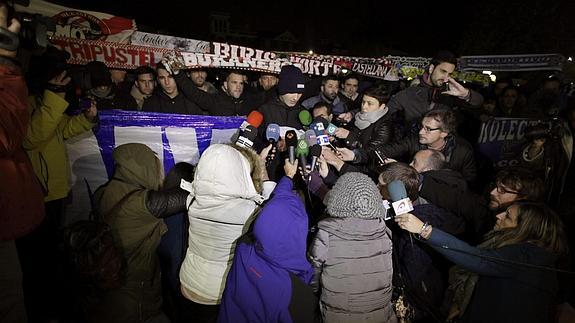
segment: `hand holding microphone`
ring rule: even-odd
[[[395,180],[387,184],[387,189],[389,193],[390,198],[392,202],[392,206],[396,216],[408,213],[414,210],[412,203],[407,194],[405,186],[403,182],[398,180]]]
[[[287,176],[292,179],[294,179],[293,178],[297,172],[298,166],[298,160],[293,161],[295,162],[290,162],[290,160],[289,159],[285,159],[284,167],[284,171],[286,175]]]

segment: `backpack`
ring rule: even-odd
[[[122,286],[124,282],[124,274],[126,265],[126,261],[121,250],[115,242],[110,225],[102,221],[95,220],[92,211],[88,220],[81,220],[74,223],[67,228],[64,234],[64,246],[71,269],[82,285],[83,284],[101,290],[109,290],[118,288]],[[137,190],[129,193],[120,200],[110,211],[108,215],[113,213]]]

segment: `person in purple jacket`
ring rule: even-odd
[[[317,303],[310,284],[313,274],[313,270],[306,257],[306,240],[308,229],[308,217],[303,203],[293,190],[292,178],[297,173],[297,159],[293,165],[286,159],[284,168],[286,175],[280,180],[273,193],[273,197],[268,201],[255,221],[253,231],[239,238],[237,243],[233,263],[227,278],[226,286],[223,295],[217,322],[313,322]]]

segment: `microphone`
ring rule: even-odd
[[[307,143],[305,139],[301,139],[297,141],[296,155],[299,159],[299,163],[302,169],[304,174],[305,174],[307,165],[307,156],[309,152],[309,148]]]
[[[313,172],[317,166],[318,160],[321,155],[322,149],[320,145],[316,144],[315,144],[313,145],[312,145],[309,151],[311,156],[311,167],[310,172]]]
[[[333,125],[335,124],[330,123],[329,124],[326,129],[327,134],[331,136],[334,136],[335,134],[336,129],[337,131],[337,126]]]
[[[329,145],[329,138],[326,133],[325,129],[329,124],[326,119],[325,119],[321,117],[316,117],[311,125],[311,129],[315,132],[317,142],[321,145],[323,146],[325,145]]]
[[[304,133],[304,137],[306,141],[310,147],[316,144],[317,144],[317,138],[315,133],[313,130],[309,129]]]
[[[239,136],[235,142],[236,145],[241,146],[247,148],[252,148],[253,144],[253,142],[256,138],[258,134],[257,129],[257,128],[250,124],[250,125],[246,126],[245,129],[241,130]]]
[[[274,123],[268,125],[266,129],[266,138],[271,145],[272,143],[272,148],[268,154],[266,158],[266,163],[268,163],[272,160],[271,156],[275,154],[276,152],[277,143],[280,137],[280,129],[279,125],[278,125]]]
[[[311,127],[315,132],[317,136],[324,135],[326,131],[326,129],[329,125],[329,123],[325,118],[321,117],[316,117],[311,125]]]
[[[290,130],[286,132],[285,137],[286,144],[288,147],[289,155],[289,159],[290,163],[294,163],[295,161],[295,148],[298,144],[297,140],[297,136],[294,130]]]
[[[306,127],[310,125],[312,122],[312,117],[308,110],[303,110],[299,112],[298,117],[301,124]]]
[[[403,182],[398,180],[394,180],[387,185],[388,192],[392,201],[392,207],[394,211],[396,216],[410,212],[414,210],[411,200],[407,196],[407,194],[405,186]]]
[[[263,116],[259,111],[255,110],[254,110],[250,112],[247,117],[247,121],[248,123],[256,128],[257,128],[262,124],[263,120]]]

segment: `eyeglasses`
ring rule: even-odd
[[[498,185],[494,186],[499,194],[503,194],[507,193],[519,195],[520,193],[516,191],[507,190],[507,189]]]
[[[440,130],[441,130],[441,127],[433,128],[432,128],[425,126],[422,125],[421,129],[422,129],[427,133],[429,133],[433,131]]]

